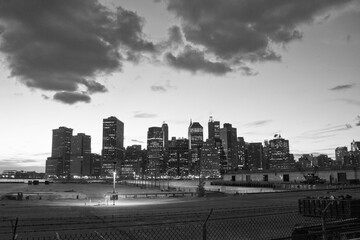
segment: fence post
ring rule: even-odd
[[[213,207],[210,211],[209,216],[208,214],[207,218],[203,224],[203,240],[206,240],[207,238],[207,230],[206,226],[207,222],[209,219],[213,211]]]
[[[18,218],[15,219],[15,224],[13,224],[13,220],[11,220],[11,223],[13,234],[12,240],[16,240],[17,238],[17,232],[16,234],[18,223]]]
[[[333,201],[330,201],[322,211],[321,213],[322,229],[322,239],[325,240],[326,240],[326,225],[325,218],[326,212],[330,206],[331,205],[333,204]]]

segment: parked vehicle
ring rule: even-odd
[[[305,180],[303,181],[301,181],[301,183],[308,184],[323,184],[327,181],[324,179],[322,179],[317,176],[313,173],[308,173],[310,174],[304,175]]]

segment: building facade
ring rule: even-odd
[[[237,146],[238,148],[237,139],[237,129],[232,127],[232,125],[228,123],[224,123],[222,128],[220,130],[220,137],[227,161],[226,167],[225,168],[226,172],[228,171],[232,171],[236,169],[241,165],[238,157],[238,153]]]
[[[263,169],[264,162],[263,151],[263,146],[261,142],[257,143],[249,143],[247,147],[248,166],[248,169],[255,170]]]
[[[338,166],[339,165],[346,165],[347,159],[349,156],[348,149],[345,145],[344,147],[337,147],[335,150],[335,160]]]
[[[90,176],[91,174],[90,165],[91,167],[91,155],[90,157],[91,151],[91,138],[90,136],[83,133],[78,133],[77,135],[73,136],[72,135],[71,146],[70,171],[70,175],[72,176],[76,176],[80,177],[85,176]]]
[[[269,143],[269,148],[268,152],[269,156],[269,168],[272,169],[288,169],[293,167],[291,161],[289,154],[289,141],[276,134],[274,139],[270,140]]]
[[[216,146],[215,141],[217,141],[213,138],[211,139],[207,139],[203,144],[202,148],[202,152],[200,160],[200,175],[201,177],[210,178],[217,178],[221,176],[220,170],[221,166],[220,161],[220,152],[221,154],[219,147],[221,146]]]
[[[194,122],[190,121],[190,124],[188,128],[189,149],[190,151],[190,163],[191,165],[190,170],[190,174],[193,175],[199,175],[199,167],[200,167],[199,163],[201,155],[201,150],[203,143],[203,128],[199,122]]]
[[[165,172],[166,167],[164,163],[164,148],[163,131],[162,127],[151,127],[148,129],[147,136],[147,146],[148,162],[146,174],[151,177],[157,177],[161,175]]]
[[[66,177],[70,177],[70,169],[71,149],[71,145],[72,135],[73,129],[65,127],[60,127],[57,129],[53,129],[52,142],[52,148],[51,157],[47,159],[46,164],[46,174],[49,176]]]
[[[211,116],[210,116],[208,124],[208,139],[220,139],[220,122],[218,121],[214,121],[213,117]]]
[[[190,167],[191,167],[189,159],[190,159],[189,143],[188,139],[184,138],[182,138],[176,139],[174,136],[169,143],[169,149],[168,147],[169,157],[168,166],[166,175],[170,177],[186,177],[189,175],[190,171]]]
[[[102,149],[102,176],[107,177],[112,177],[115,168],[118,177],[121,177],[121,168],[123,163],[124,155],[124,123],[115,117],[113,116],[103,119],[103,126]]]

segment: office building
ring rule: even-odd
[[[293,164],[291,161],[289,154],[289,141],[281,137],[281,135],[277,134],[276,134],[273,139],[269,141],[269,147],[268,152],[269,156],[269,168],[272,169],[287,169],[291,168]]]
[[[188,128],[188,137],[189,141],[190,157],[191,161],[190,162],[191,165],[190,170],[190,174],[192,175],[196,175],[196,177],[199,173],[199,162],[201,155],[201,150],[203,143],[203,128],[199,122],[194,122],[190,121],[190,124]]]
[[[209,178],[216,178],[220,176],[220,145],[218,146],[215,145],[215,138],[211,138],[213,139],[207,139],[203,144],[201,153],[200,164],[200,176],[202,177]]]
[[[189,160],[190,158],[189,143],[188,139],[184,138],[182,138],[176,139],[174,136],[169,143],[169,149],[168,147],[169,157],[168,166],[166,175],[170,177],[186,177],[189,175],[190,169],[190,164]]]
[[[342,147],[337,147],[335,150],[335,160],[337,165],[346,165],[347,159],[349,155],[348,150],[346,146]]]
[[[125,151],[124,165],[123,166],[122,173],[125,177],[125,179],[132,179],[143,176],[143,170],[144,162],[146,159],[144,157],[144,150],[141,149],[141,145],[131,145],[133,146],[128,146]]]
[[[241,164],[238,158],[237,153],[237,129],[232,127],[232,125],[228,123],[224,123],[222,128],[220,130],[220,137],[223,148],[226,156],[227,162],[227,167],[226,171],[229,171],[237,169]]]
[[[113,177],[114,167],[118,178],[121,178],[121,165],[123,164],[124,154],[124,123],[113,116],[109,117],[110,118],[103,119],[103,127],[102,150],[102,175],[108,177]]]
[[[218,121],[214,121],[213,117],[211,115],[208,122],[208,139],[220,139],[220,122]]]
[[[91,174],[90,168],[91,164],[90,162],[91,160],[90,153],[91,155],[91,137],[88,135],[83,134],[85,133],[78,133],[77,135],[73,136],[72,137],[71,144],[71,148],[70,171],[70,175],[76,177],[90,176]]]
[[[52,147],[51,156],[46,161],[46,172],[47,176],[67,177],[70,176],[70,167],[71,149],[71,145],[72,135],[73,129],[65,127],[60,127],[57,129],[53,129],[52,142]]]
[[[262,170],[264,161],[263,160],[263,146],[261,142],[257,143],[249,143],[247,147],[248,161],[248,169],[253,170]]]
[[[164,163],[164,145],[163,147],[164,142],[163,138],[164,136],[162,127],[151,127],[148,129],[147,136],[147,151],[148,159],[147,172],[147,176],[154,177],[158,177],[166,172],[166,166]]]

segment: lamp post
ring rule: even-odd
[[[113,177],[113,196],[112,194],[113,201],[113,205],[115,205],[115,187],[116,173],[116,169],[115,165],[116,167],[116,163],[114,160],[113,164],[114,162]]]

